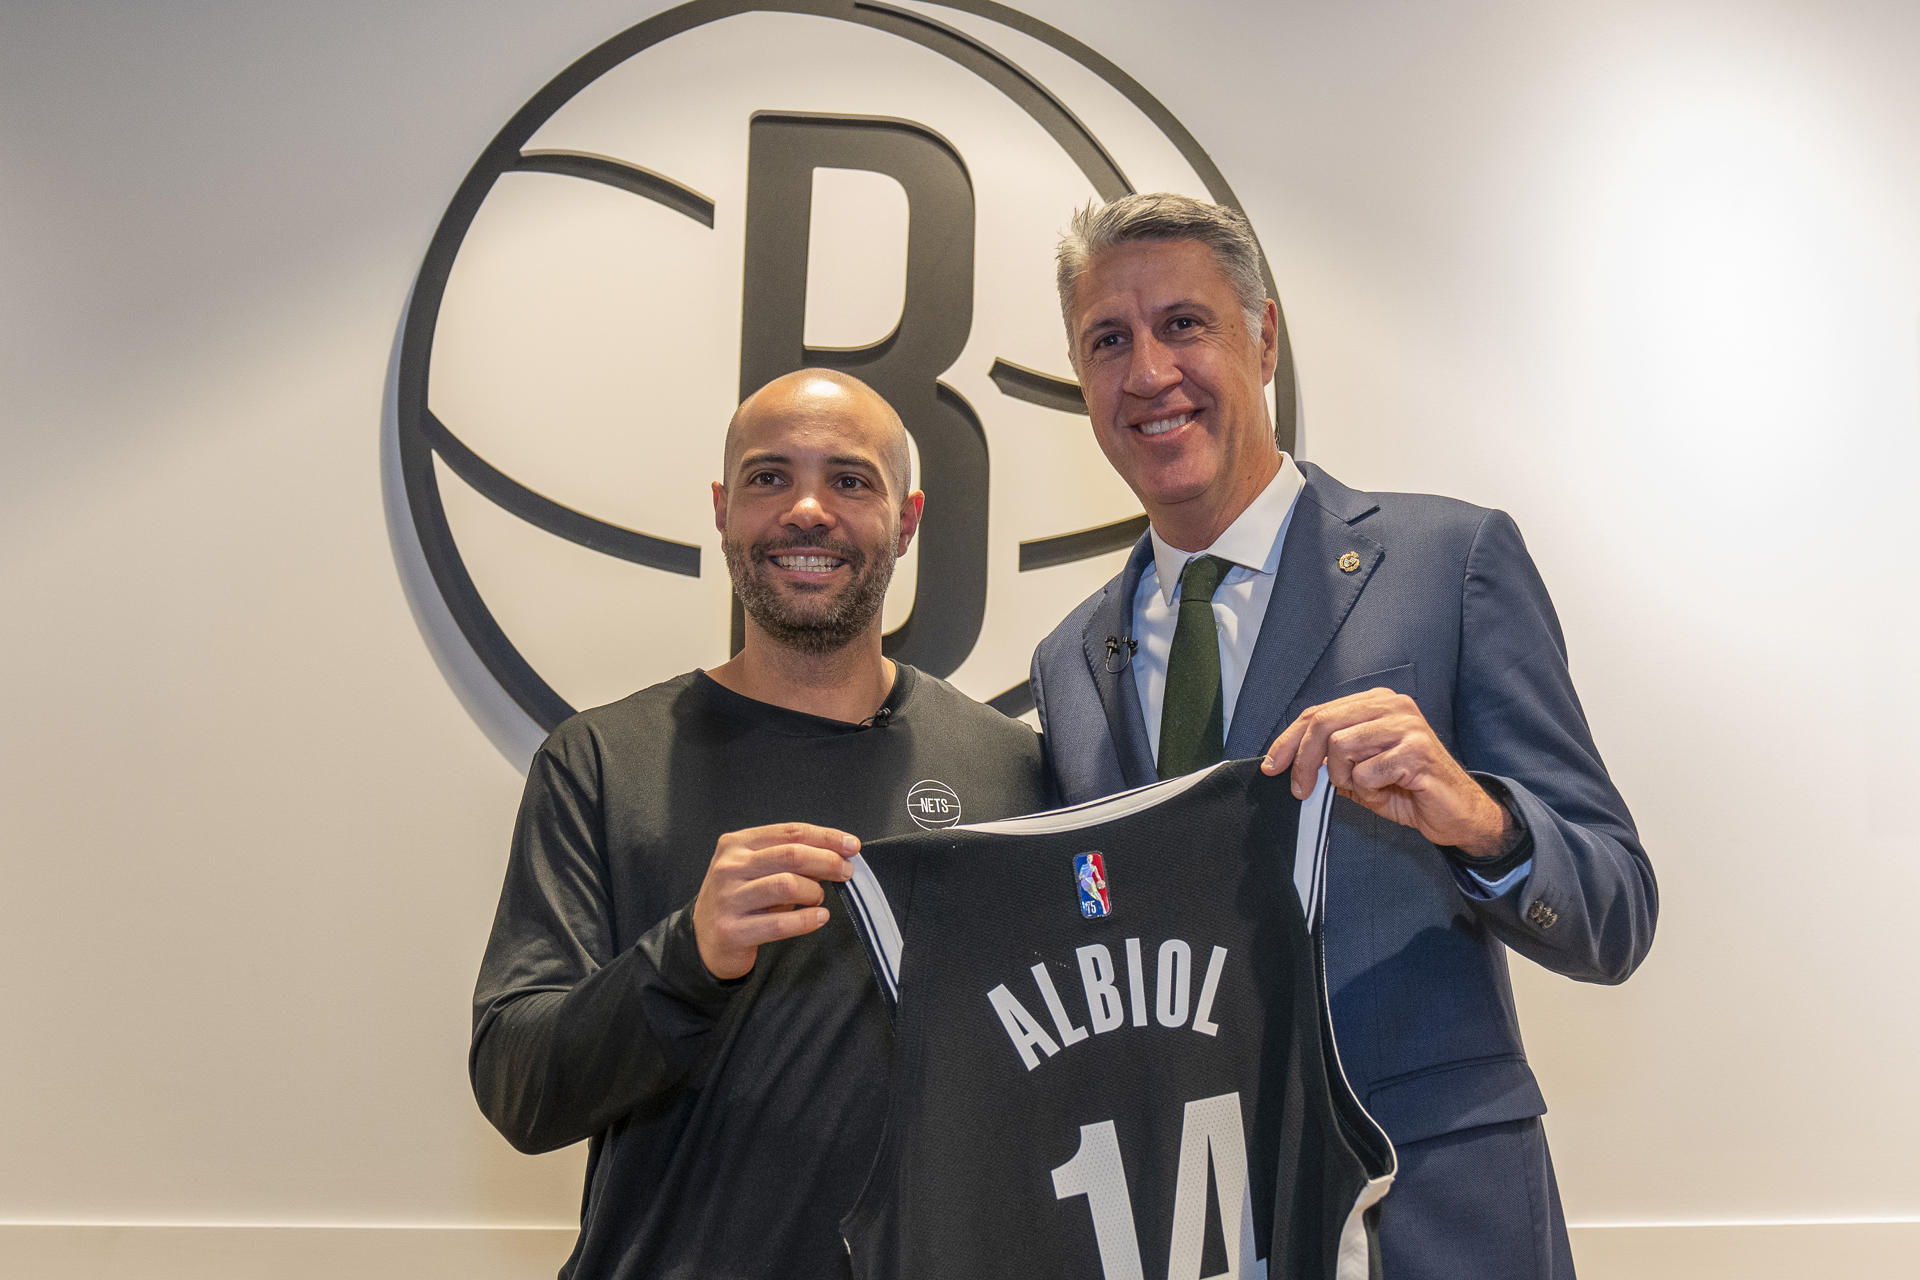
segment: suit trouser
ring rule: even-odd
[[[1379,1210],[1379,1240],[1383,1280],[1571,1280],[1574,1274],[1567,1231],[1541,1121],[1538,1117],[1478,1127],[1396,1147],[1400,1175]]]

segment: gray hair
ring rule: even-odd
[[[1235,293],[1254,341],[1258,342],[1268,294],[1262,255],[1248,219],[1231,208],[1172,193],[1129,194],[1104,205],[1089,204],[1075,212],[1056,252],[1056,285],[1071,352],[1073,345],[1072,323],[1076,289],[1096,254],[1133,242],[1191,240],[1205,245]]]

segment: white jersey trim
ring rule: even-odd
[[[1378,1146],[1387,1153],[1386,1168],[1380,1176],[1370,1178],[1360,1192],[1342,1225],[1336,1259],[1335,1280],[1370,1280],[1372,1273],[1373,1239],[1366,1226],[1365,1213],[1389,1194],[1398,1172],[1398,1154],[1390,1138],[1353,1089],[1345,1069],[1333,1025],[1324,956],[1324,938],[1319,930],[1324,917],[1326,859],[1320,858],[1310,893],[1312,906],[1307,917],[1308,932],[1315,940],[1320,975],[1323,1028],[1334,1069],[1338,1072],[1341,1087],[1356,1104],[1356,1110],[1378,1140]],[[1308,803],[1318,802],[1320,809],[1314,825],[1320,830],[1320,849],[1324,852],[1332,804],[1326,771],[1323,765],[1318,786]],[[1309,825],[1304,802],[1300,825],[1303,842]]]
[[[1370,1179],[1361,1192],[1342,1227],[1335,1268],[1335,1280],[1369,1280],[1373,1273],[1371,1241],[1364,1222],[1365,1213],[1387,1195],[1394,1180],[1395,1172]]]
[[[1016,835],[1054,833],[1076,830],[1129,816],[1182,794],[1208,775],[1231,762],[1223,761],[1202,770],[1083,803],[1040,813],[956,828],[993,834]]]
[[[1308,933],[1316,936],[1319,931],[1321,900],[1325,879],[1325,860],[1333,794],[1326,765],[1320,767],[1313,791],[1301,804],[1297,825],[1293,882],[1300,901]]]
[[[863,856],[857,854],[849,860],[853,877],[843,884],[862,931],[869,943],[869,950],[890,1002],[897,1003],[903,938],[889,901],[875,874]]]

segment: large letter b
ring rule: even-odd
[[[761,112],[750,120],[740,391],[742,398],[775,377],[809,366],[836,368],[867,381],[896,408],[917,445],[929,517],[919,533],[919,569],[911,614],[886,640],[886,653],[940,677],[952,673],[972,651],[984,618],[987,570],[988,453],[980,422],[964,398],[937,379],[957,358],[969,336],[973,300],[974,208],[971,182],[958,153],[936,133],[911,122],[890,118]],[[894,332],[869,347],[810,349],[804,343],[813,170],[818,167],[880,172],[897,180],[907,195],[909,214],[904,301]],[[742,642],[741,619],[735,604],[734,647]]]

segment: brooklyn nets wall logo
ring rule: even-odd
[[[1233,191],[1185,127],[1135,80],[1072,36],[995,3],[693,2],[641,21],[565,68],[504,125],[458,188],[426,251],[397,340],[388,398],[388,505],[395,547],[416,613],[450,679],[483,722],[519,717],[527,732],[506,734],[516,752],[573,711],[725,656],[740,634],[707,496],[732,405],[769,378],[812,364],[863,377],[896,405],[908,427],[928,513],[883,614],[887,651],[1015,714],[1030,707],[1025,664],[1037,638],[1113,571],[1145,521],[1090,439],[1051,287],[1053,244],[1074,207],[1138,190],[1180,190],[1238,207]],[[1274,414],[1283,447],[1293,444],[1295,389],[1284,326]]]

